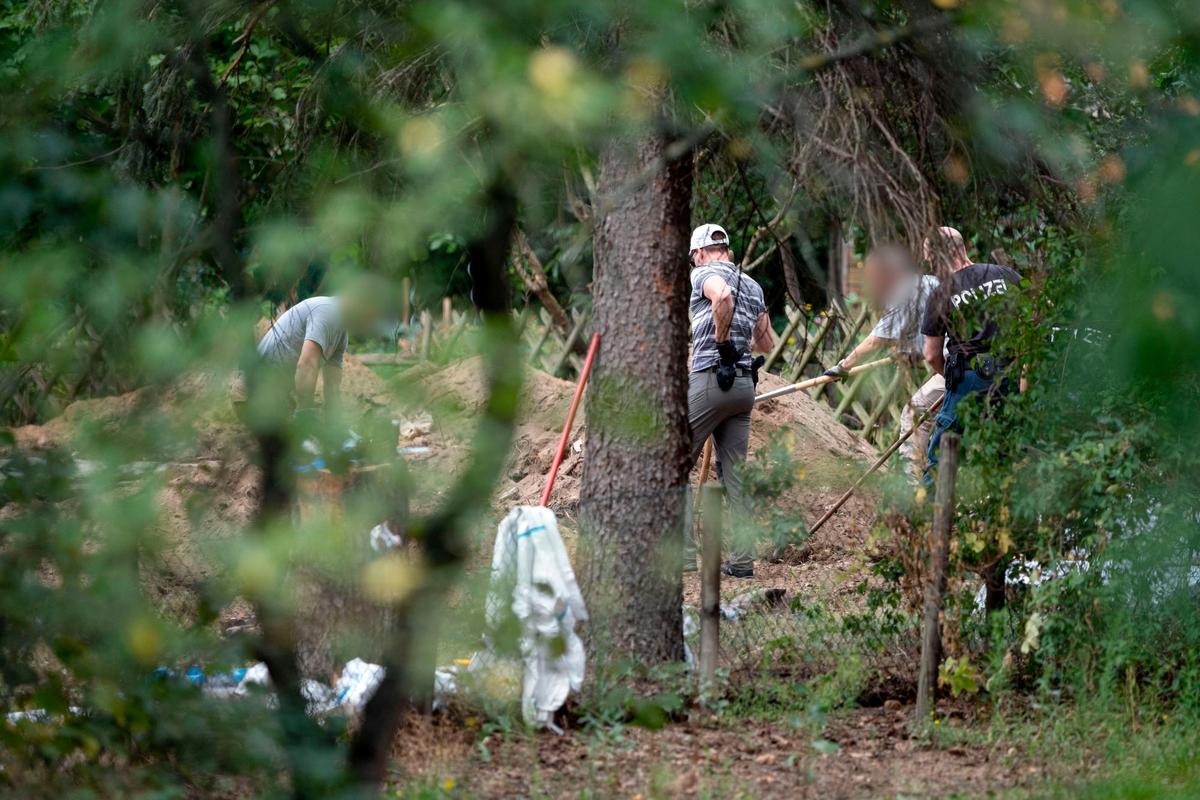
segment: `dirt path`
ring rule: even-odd
[[[704,719],[674,724],[656,732],[636,727],[617,728],[598,736],[572,731],[561,737],[548,734],[533,736],[492,734],[481,739],[453,723],[416,721],[402,737],[395,768],[403,779],[456,788],[457,796],[488,798],[665,798],[688,797],[737,798],[911,798],[984,796],[1039,780],[1044,771],[1010,742],[988,744],[957,709],[946,708],[948,729],[936,745],[911,741],[906,730],[912,707],[859,709],[831,716],[818,739],[807,726],[793,727],[784,722],[745,721],[732,723]]]

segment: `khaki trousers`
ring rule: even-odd
[[[914,421],[921,418],[945,393],[945,380],[941,374],[933,374],[912,395],[901,411],[900,418],[900,434],[903,435],[913,428]],[[930,416],[898,450],[916,479],[920,479],[926,466],[928,443],[935,424],[935,416]]]

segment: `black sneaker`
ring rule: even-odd
[[[742,564],[726,562],[722,564],[720,569],[721,573],[727,576],[740,579],[754,578],[753,564]]]

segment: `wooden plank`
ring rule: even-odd
[[[398,353],[358,353],[352,354],[354,358],[364,365],[400,365],[412,362],[415,359],[410,355]]]

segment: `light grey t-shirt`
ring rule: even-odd
[[[923,354],[924,338],[920,331],[922,318],[929,298],[939,285],[939,280],[931,275],[913,275],[909,280],[901,284],[893,294],[885,311],[871,332],[872,336],[895,341],[900,352],[920,358]]]
[[[341,367],[348,338],[336,300],[331,297],[312,297],[293,306],[278,318],[256,346],[260,356],[273,363],[292,364],[298,362],[304,342],[308,340],[316,342],[322,349],[325,362]]]

